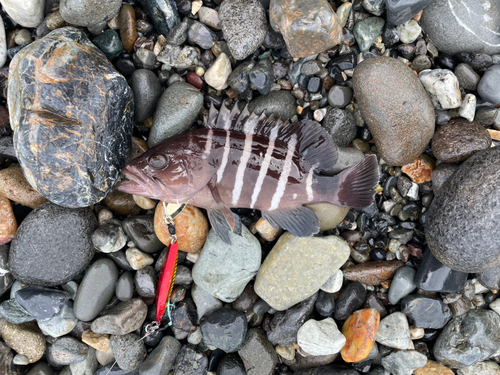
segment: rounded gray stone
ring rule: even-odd
[[[75,363],[80,362],[84,360],[88,352],[89,347],[85,344],[79,341],[72,337],[62,337],[55,340],[52,344],[48,346],[47,352],[47,356],[49,363],[58,367]]]
[[[94,255],[94,248],[90,240],[91,234],[97,226],[97,221],[91,210],[87,208],[80,208],[76,209],[66,208],[47,202],[30,213],[24,220],[19,227],[10,248],[9,261],[12,273],[17,280],[24,284],[46,286],[57,286],[69,281],[85,270]]]
[[[96,318],[99,314],[106,306],[114,294],[119,275],[119,272],[114,262],[110,259],[99,259],[92,264],[87,271],[78,289],[74,304],[74,314],[79,320],[86,321],[90,321]]]
[[[460,0],[435,0],[424,9],[420,22],[420,24],[438,50],[452,55],[461,52],[495,54],[500,53],[500,35],[498,32],[498,25],[500,21],[500,2],[494,1]]]
[[[296,108],[295,99],[289,91],[285,90],[278,91],[273,91],[266,95],[257,97],[251,101],[248,106],[249,111],[253,112],[259,115],[264,112],[268,116],[273,115],[282,119],[283,120],[287,120],[296,115]]]
[[[190,84],[183,82],[177,82],[166,89],[162,95],[159,101],[156,109],[154,121],[149,135],[148,142],[150,147],[155,146],[167,139],[186,131],[190,128],[197,116],[203,104],[203,94]]]
[[[131,334],[119,335],[112,335],[110,338],[111,349],[114,355],[119,368],[126,371],[133,371],[139,368],[146,357],[147,353],[144,341],[140,341],[140,336],[129,333]]]
[[[467,90],[476,91],[479,82],[481,78],[469,65],[464,63],[461,63],[456,67],[454,72],[459,82],[460,87]]]
[[[332,107],[337,108],[344,108],[350,103],[352,96],[352,90],[350,87],[334,85],[329,91],[328,94],[328,102]]]
[[[151,117],[154,113],[158,99],[163,91],[159,80],[156,74],[154,74],[151,70],[143,69],[139,69],[133,72],[128,82],[134,94],[134,111],[135,121],[142,122]]]
[[[500,148],[494,147],[477,153],[465,161],[449,179],[434,199],[428,211],[425,225],[427,242],[435,257],[443,264],[455,270],[465,272],[480,272],[500,265],[500,233],[497,229],[500,225],[500,198],[498,181],[500,181]]]
[[[401,299],[409,295],[416,287],[416,286],[413,280],[416,272],[412,267],[404,266],[396,271],[389,289],[388,295],[389,301],[392,305],[398,304]]]
[[[339,147],[346,147],[356,138],[357,128],[354,116],[348,111],[337,108],[330,108],[322,121],[322,125],[330,135],[335,143]]]
[[[99,0],[61,0],[59,10],[63,19],[70,24],[80,26],[88,27],[107,21],[117,15],[120,9],[122,4],[121,0],[109,0],[105,1]]]
[[[134,276],[132,272],[128,271],[122,274],[118,280],[116,287],[115,294],[118,299],[123,302],[129,301],[133,297],[134,289]]]
[[[487,69],[480,81],[477,87],[477,91],[481,98],[486,101],[495,105],[500,104],[500,92],[498,88],[500,84],[500,65],[493,65]]]
[[[145,320],[147,315],[147,306],[140,298],[133,298],[135,299],[120,303],[110,310],[106,312],[106,314],[96,319],[92,322],[91,328],[93,332],[97,333],[118,335],[122,335],[133,332],[141,327]]]

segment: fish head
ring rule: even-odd
[[[197,155],[182,148],[170,148],[163,143],[147,151],[142,155],[134,159],[122,169],[123,175],[128,179],[117,184],[117,190],[127,193],[146,197],[172,203],[177,202],[187,202],[194,194],[202,189],[208,184],[214,173],[213,169],[207,162]]]

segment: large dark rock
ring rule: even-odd
[[[453,269],[464,272],[480,272],[500,265],[500,230],[500,188],[498,183],[500,179],[500,148],[495,147],[477,153],[465,161],[460,167],[450,178],[432,202],[427,213],[426,224],[426,238],[429,246],[436,258],[444,264]]]
[[[402,311],[408,318],[413,325],[418,328],[431,329],[442,329],[451,318],[452,314],[449,307],[443,303],[441,299],[432,297],[428,297],[417,295],[410,295],[402,299],[401,304]]]
[[[21,224],[11,245],[9,256],[9,263],[14,277],[23,284],[45,286],[57,286],[69,281],[81,273],[89,264],[94,254],[94,248],[91,242],[91,235],[97,226],[97,221],[91,210],[87,208],[73,209],[66,208],[47,202],[30,213]]]
[[[153,22],[157,31],[158,31],[166,37],[172,28],[180,23],[180,19],[177,8],[176,2],[173,0],[139,0],[142,6]]]
[[[373,136],[379,155],[388,163],[395,166],[402,166],[415,160],[426,148],[434,133],[435,119],[433,106],[425,90],[419,80],[410,68],[396,59],[387,57],[378,57],[365,60],[356,67],[353,79],[355,96],[357,100],[361,114]]]
[[[469,366],[479,361],[484,361],[497,352],[500,344],[500,316],[496,313],[490,310],[472,310],[465,315],[452,319],[443,330],[435,343],[433,353],[437,360],[444,365],[454,368]]]
[[[56,30],[26,47],[17,54],[10,64],[8,99],[11,124],[14,131],[14,144],[18,158],[28,182],[46,198],[59,205],[69,207],[85,207],[97,203],[109,193],[120,177],[120,169],[124,166],[131,147],[133,104],[132,93],[124,77],[120,75],[102,52],[90,42],[83,32],[75,28],[67,27]]]
[[[439,1],[434,1],[425,8],[420,22],[421,26],[428,35],[439,51],[451,54],[462,52],[494,54],[500,53],[500,35],[498,32],[498,25],[500,21],[500,1],[454,0],[445,1],[441,0]]]
[[[389,23],[393,25],[399,25],[409,20],[423,9],[433,1],[431,0],[386,0],[385,4],[387,12],[387,18]]]
[[[247,321],[244,313],[226,308],[222,308],[204,315],[200,321],[200,326],[204,341],[207,344],[223,350],[227,353],[236,352],[245,339],[247,331]]]

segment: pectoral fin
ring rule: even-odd
[[[262,217],[270,222],[272,226],[276,228],[279,226],[288,231],[294,236],[303,237],[311,236],[319,232],[320,227],[318,218],[313,211],[305,207],[302,206],[294,208],[262,212]]]
[[[237,234],[241,235],[242,226],[240,217],[230,211],[233,218],[234,224],[235,222],[234,230],[231,230],[227,221],[226,217],[220,209],[211,209],[207,211],[209,220],[213,229],[220,238],[227,244],[232,245],[229,236],[229,232],[232,231]]]
[[[226,206],[222,200],[216,184],[215,179],[213,179],[207,184],[210,190],[215,201],[219,207],[220,210],[226,220],[229,227],[230,231],[234,231],[236,224],[236,222],[232,212],[229,207]]]

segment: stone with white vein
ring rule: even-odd
[[[307,353],[314,356],[325,355],[330,355],[338,353],[342,349],[346,342],[346,338],[339,330],[335,321],[331,318],[327,318],[321,321],[318,321],[311,319],[305,322],[299,330],[297,334],[297,342],[301,349]]]
[[[0,2],[10,17],[16,22],[22,26],[26,27],[35,28],[43,21],[44,16],[44,12],[45,0],[0,0]]]
[[[462,103],[461,94],[459,87],[458,79],[452,71],[445,69],[436,69],[432,70],[428,69],[423,71],[419,74],[419,78],[424,87],[429,95],[433,105],[437,109],[452,109],[460,107]]]

